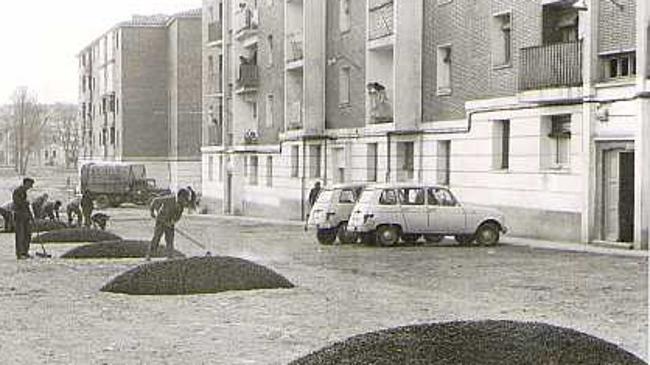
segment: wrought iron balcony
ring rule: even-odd
[[[394,7],[393,0],[370,0],[369,5],[369,40],[373,40],[392,35],[394,31]]]
[[[560,43],[524,48],[520,50],[519,81],[519,91],[525,91],[538,89],[564,87],[579,86],[583,84],[582,75],[582,59],[581,42],[572,42],[568,43]]]
[[[237,81],[237,87],[239,92],[252,89],[256,89],[259,84],[259,67],[255,64],[240,64],[239,69],[239,75]]]
[[[208,24],[208,42],[214,42],[222,40],[222,27],[220,22],[212,22]]]

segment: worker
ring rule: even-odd
[[[174,249],[173,240],[174,242],[174,226],[180,219],[183,213],[184,208],[188,206],[190,202],[190,194],[188,190],[184,189],[180,189],[175,196],[171,194],[159,197],[153,199],[150,206],[150,211],[151,217],[155,219],[155,224],[154,233],[146,254],[146,260],[149,261],[152,254],[157,250],[161,238],[164,233],[166,245],[166,255],[168,259],[172,258]]]
[[[91,218],[94,227],[103,230],[107,229],[106,228],[106,226],[110,218],[108,215],[100,212],[96,212],[98,213],[93,214]]]
[[[0,215],[2,216],[4,224],[4,231],[9,232],[13,231],[14,227],[14,219],[13,215],[14,215],[13,201],[9,201],[0,206]]]
[[[195,212],[196,209],[198,204],[196,192],[192,189],[192,187],[188,185],[186,188],[188,190],[190,198],[189,199],[189,204],[188,208]]]
[[[81,200],[78,196],[67,203],[66,208],[66,213],[68,220],[68,225],[72,225],[76,216],[78,226],[82,226],[82,213],[80,205]]]
[[[27,199],[27,192],[34,186],[34,179],[27,177],[23,179],[22,185],[17,188],[13,191],[12,197],[14,208],[15,234],[15,252],[18,260],[30,258],[29,252],[29,248],[31,241],[31,223],[34,218],[31,211],[29,203]]]
[[[43,209],[49,198],[49,196],[47,193],[43,193],[43,194],[34,199],[34,200],[31,205],[33,213],[34,218],[39,219],[44,219],[45,215]]]
[[[83,217],[84,226],[89,227],[93,224],[91,218],[94,207],[92,196],[89,190],[84,190],[81,198],[80,205]]]
[[[43,207],[43,215],[50,220],[60,220],[59,210],[62,204],[62,202],[58,200],[57,200],[53,202],[47,202]]]

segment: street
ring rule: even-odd
[[[237,256],[268,266],[293,282],[297,288],[187,296],[127,296],[99,292],[99,288],[114,276],[143,262],[137,259],[72,261],[56,258],[74,245],[50,244],[45,247],[55,258],[16,262],[13,253],[13,234],[0,234],[0,294],[2,301],[0,320],[0,353],[6,364],[68,364],[73,363],[114,364],[148,363],[283,364],[338,340],[369,331],[416,323],[465,319],[504,319],[545,322],[582,331],[614,343],[644,359],[648,359],[647,314],[647,258],[565,252],[508,245],[489,247],[459,247],[446,240],[440,245],[383,248],[358,245],[322,246],[316,243],[314,232],[306,232],[297,224],[278,224],[250,219],[226,218],[188,214],[177,226],[204,243],[213,255]],[[113,219],[108,228],[126,239],[149,239],[153,225],[144,209],[120,208],[108,211]],[[177,248],[188,255],[203,255],[206,251],[177,234]]]

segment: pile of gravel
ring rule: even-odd
[[[35,232],[53,231],[56,230],[64,229],[69,227],[67,223],[60,221],[55,221],[43,219],[36,219],[32,225],[32,231]]]
[[[106,241],[89,244],[73,248],[60,256],[63,258],[80,259],[85,258],[136,258],[145,257],[147,251],[149,246],[149,241],[121,240],[116,240],[112,241]],[[166,248],[160,244],[157,249],[152,253],[152,257],[166,257]],[[174,250],[173,256],[179,258],[186,257],[181,252]]]
[[[541,323],[505,321],[459,321],[454,322],[418,325],[390,329],[355,336],[320,350],[290,363],[290,365],[357,364],[372,364],[376,365],[391,364],[422,364],[432,365],[441,364],[485,365],[496,364],[563,365],[594,365],[598,364],[637,365],[646,363],[613,344],[589,335],[574,330]]]
[[[265,267],[240,258],[221,256],[213,257],[194,257],[185,259],[161,261],[145,264],[130,270],[118,276],[101,288],[101,291],[119,293],[142,295],[193,294],[214,293],[233,290],[292,288],[294,285],[282,276]]]
[[[83,227],[79,228],[70,228],[53,231],[49,231],[34,237],[32,242],[41,243],[39,242],[48,243],[79,242],[90,242],[109,241],[122,240],[121,237],[107,231],[92,228]]]

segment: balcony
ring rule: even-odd
[[[222,27],[220,22],[212,22],[208,24],[208,43],[210,43],[217,42],[222,40]]]
[[[519,81],[519,92],[523,91],[553,88],[572,87],[581,86],[583,82],[582,77],[582,61],[581,42],[571,42],[567,43],[561,43],[525,48],[520,50]]]
[[[394,7],[393,0],[369,0],[369,31],[368,40],[372,41],[393,35],[394,31]]]
[[[252,92],[256,91],[259,84],[259,67],[255,64],[240,64],[239,69],[239,75],[236,83],[237,87],[236,93]]]
[[[234,23],[235,38],[239,40],[251,34],[256,32],[259,22],[259,14],[257,9],[245,7],[235,13],[235,25]]]
[[[302,115],[303,111],[302,102],[291,102],[288,104],[287,117],[287,130],[293,130],[302,129]]]

